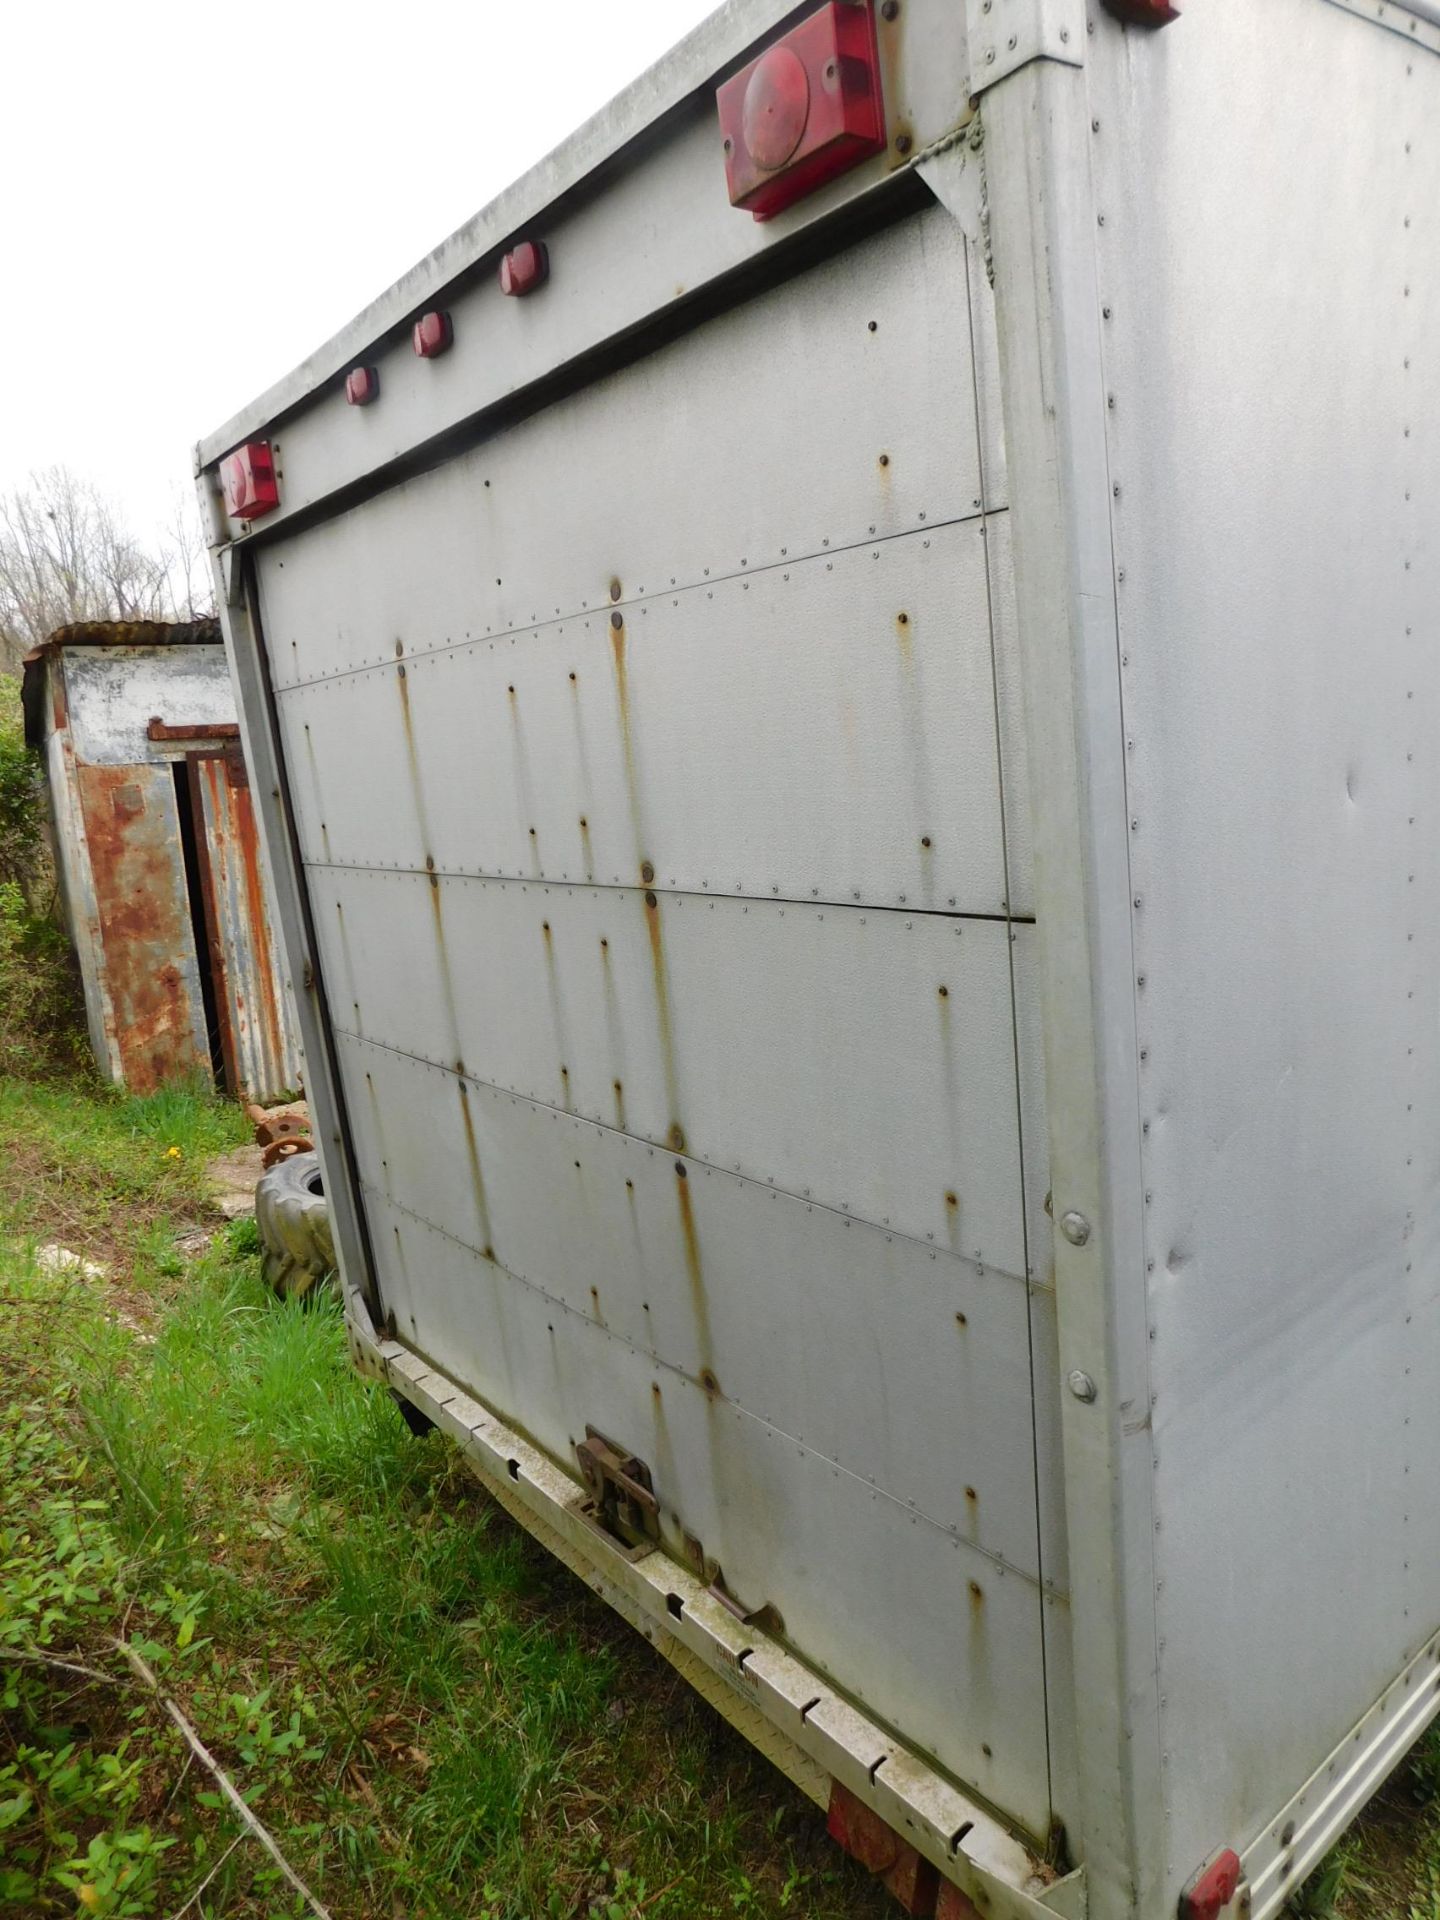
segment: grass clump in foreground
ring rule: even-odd
[[[178,1251],[175,1234],[203,1215],[202,1160],[244,1131],[224,1108],[189,1094],[137,1102],[71,1090],[0,1086],[0,1347],[0,1913],[273,1916],[310,1911],[223,1799],[116,1643],[139,1654],[335,1920],[402,1915],[408,1920],[798,1914],[825,1920],[884,1914],[880,1892],[829,1845],[820,1816],[703,1707],[657,1656],[496,1508],[439,1436],[413,1440],[387,1396],[349,1371],[337,1307],[279,1304],[262,1288],[251,1223],[225,1230],[196,1258]],[[111,1266],[106,1282],[43,1268],[33,1248],[52,1239]]]
[[[829,1845],[819,1815],[701,1704],[648,1647],[493,1505],[440,1437],[412,1440],[387,1396],[349,1371],[337,1307],[277,1303],[260,1283],[253,1223],[205,1235],[204,1159],[245,1134],[236,1113],[191,1091],[134,1100],[81,1088],[0,1083],[0,1915],[243,1916],[256,1920],[313,1911],[238,1819],[121,1649],[140,1656],[334,1920],[629,1920],[736,1915],[875,1920],[895,1909]],[[1432,1735],[1294,1902],[1299,1913],[1350,1920],[1440,1920],[1440,1743]],[[104,1281],[40,1263],[35,1247],[57,1241],[110,1269]]]

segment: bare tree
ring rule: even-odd
[[[192,620],[214,614],[215,608],[206,537],[195,492],[191,487],[177,486],[172,493],[171,513],[165,532],[165,551],[168,587],[173,618]]]
[[[151,546],[144,545],[126,528],[111,503],[91,484],[58,465],[31,476],[28,486],[0,496],[0,670],[14,673],[22,656],[61,626],[89,620],[189,619],[211,610],[204,574],[204,542],[197,510],[177,494],[170,528]]]

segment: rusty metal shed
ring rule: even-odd
[[[287,985],[279,962],[228,667],[217,621],[89,623],[61,628],[24,662],[23,698],[27,742],[44,755],[62,912],[80,964],[92,1048],[102,1073],[139,1093],[187,1076],[210,1076],[227,1092],[261,1100],[298,1086],[301,1068]]]

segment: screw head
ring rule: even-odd
[[[896,19],[900,11],[900,0],[883,0],[881,11],[882,18],[889,22]]]
[[[1072,1209],[1063,1215],[1060,1222],[1061,1231],[1070,1243],[1078,1247],[1086,1244],[1090,1236],[1090,1224],[1084,1215]]]
[[[1097,1397],[1097,1387],[1093,1379],[1082,1370],[1074,1369],[1068,1375],[1067,1383],[1073,1395],[1079,1400],[1086,1403],[1094,1402]]]

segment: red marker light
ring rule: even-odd
[[[1241,1878],[1241,1863],[1234,1850],[1227,1849],[1219,1855],[1180,1898],[1179,1907],[1180,1920],[1217,1920],[1220,1914],[1235,1898]]]
[[[360,367],[351,370],[346,377],[345,392],[347,403],[353,406],[367,406],[378,398],[380,389],[378,371],[372,367]]]
[[[746,150],[759,168],[773,172],[784,166],[793,156],[805,132],[810,106],[810,85],[804,64],[792,49],[782,44],[771,49],[755,63],[742,102],[742,130]]]
[[[527,295],[543,284],[548,277],[549,266],[547,248],[543,242],[525,241],[506,253],[500,262],[499,277],[501,290],[505,295],[519,297]]]
[[[1143,27],[1159,27],[1170,23],[1179,18],[1179,7],[1170,0],[1101,0],[1108,12],[1123,21]]]
[[[765,220],[886,147],[886,134],[874,19],[870,7],[830,0],[718,89],[717,100],[730,202]]]
[[[412,332],[412,346],[416,355],[425,358],[436,358],[448,351],[453,343],[453,329],[450,316],[447,312],[436,310],[427,313],[415,323]]]
[[[219,469],[227,512],[236,519],[254,520],[272,511],[280,503],[270,444],[264,440],[245,444],[224,459]]]

